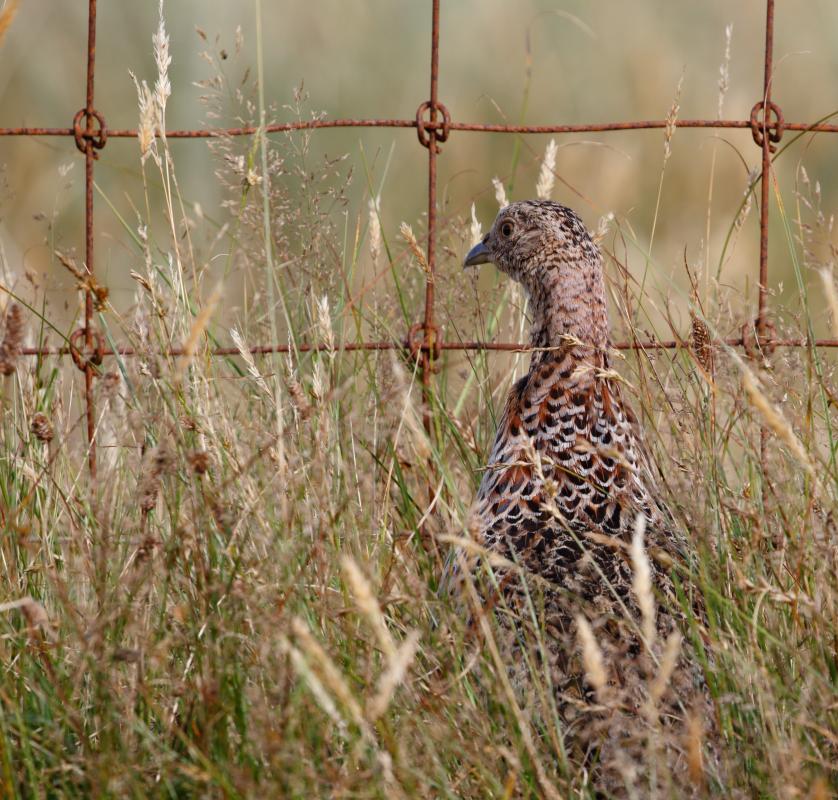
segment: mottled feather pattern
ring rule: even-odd
[[[689,621],[676,596],[673,570],[687,576],[690,548],[660,498],[636,421],[624,399],[620,378],[610,367],[608,324],[602,258],[584,225],[573,211],[550,201],[528,201],[504,207],[484,240],[468,254],[466,266],[491,261],[526,289],[533,317],[531,333],[533,352],[528,373],[514,385],[506,404],[476,499],[475,514],[480,542],[487,550],[517,564],[521,570],[496,569],[501,597],[492,602],[508,634],[511,672],[525,682],[522,651],[538,638],[529,624],[534,606],[547,642],[547,665],[568,730],[570,750],[608,765],[595,773],[602,789],[619,794],[628,774],[635,775],[635,791],[645,790],[636,766],[643,758],[643,747],[634,752],[629,744],[649,721],[641,715],[654,667],[638,630],[639,611],[632,590],[631,540],[638,515],[646,517],[645,545],[652,562],[659,647],[671,632]],[[579,658],[575,621],[580,614],[590,621],[609,668],[614,707],[611,714],[584,710],[591,697]],[[686,709],[697,704],[703,717],[711,715],[702,673],[691,651],[684,647],[662,706],[664,720],[683,723]],[[685,773],[681,747],[670,742],[666,762],[678,786]],[[702,616],[701,596],[690,589],[694,612]]]

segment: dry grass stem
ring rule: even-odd
[[[222,296],[222,286],[218,284],[199,313],[194,319],[188,336],[181,347],[183,351],[177,369],[177,380],[181,379],[192,360],[197,348],[198,344],[208,325]]]
[[[323,648],[311,633],[305,622],[296,617],[292,619],[291,628],[298,645],[316,671],[320,673],[322,683],[350,714],[351,720],[363,730],[368,732],[368,727],[363,715],[359,701],[350,689],[343,675]]]
[[[808,453],[784,416],[765,395],[753,373],[746,365],[742,362],[742,383],[748,398],[753,406],[757,409],[767,425],[786,446],[797,461],[816,482],[817,473]]]
[[[536,194],[539,199],[546,200],[550,199],[555,183],[555,173],[556,157],[558,148],[554,139],[551,139],[547,145],[541,165],[536,188]]]
[[[693,785],[697,787],[704,787],[706,780],[703,752],[703,725],[701,717],[695,712],[689,715],[687,723],[687,736],[686,747],[688,772]]]
[[[393,662],[397,655],[397,646],[387,626],[386,621],[370,584],[355,561],[349,556],[344,556],[341,561],[343,573],[359,609],[376,635],[380,646],[388,661]]]
[[[420,636],[418,631],[410,631],[401,645],[393,656],[389,658],[387,666],[379,681],[377,691],[368,705],[367,716],[373,722],[385,714],[389,707],[396,690],[404,681],[408,670],[414,659],[419,646]]]
[[[400,428],[405,428],[410,436],[410,441],[418,458],[423,461],[427,461],[432,456],[432,449],[427,433],[422,426],[418,410],[412,395],[411,384],[398,358],[394,354],[391,360],[391,369],[397,391],[402,399],[400,421]]]
[[[607,675],[602,652],[595,638],[592,628],[586,619],[582,615],[576,617],[577,634],[580,645],[586,678],[596,692],[600,704],[605,702],[605,692],[607,685]]]
[[[27,596],[17,600],[0,604],[0,613],[4,613],[12,610],[20,610],[24,617],[30,629],[43,629],[48,627],[49,623],[49,617],[43,606],[32,598]]]
[[[340,728],[345,730],[345,723],[331,697],[315,673],[309,666],[303,654],[286,640],[284,644],[295,670],[304,680],[319,706]]]
[[[651,566],[644,545],[644,535],[646,527],[646,516],[640,512],[636,517],[634,532],[630,547],[633,575],[632,587],[641,615],[641,628],[645,646],[650,653],[654,644],[656,627],[655,612],[655,603],[652,585],[652,577]]]
[[[825,296],[830,310],[832,332],[834,338],[838,339],[838,294],[836,291],[832,266],[828,268],[823,268],[819,273],[823,284]]]
[[[749,131],[684,135],[682,158],[673,153],[682,97],[691,117],[729,116],[728,101],[742,102],[725,10],[692,44],[724,35],[724,58],[680,81],[666,121],[664,148],[654,132],[573,136],[564,177],[555,139],[455,133],[439,155],[432,332],[445,342],[524,343],[543,299],[494,269],[463,275],[462,250],[479,242],[513,193],[568,202],[595,229],[609,293],[608,341],[674,340],[676,349],[594,347],[595,357],[567,366],[568,351],[591,346],[587,326],[535,348],[441,350],[427,374],[417,353],[429,272],[427,198],[411,188],[416,176],[395,129],[267,132],[267,125],[338,119],[282,80],[274,23],[297,23],[276,4],[256,2],[249,32],[196,33],[205,119],[188,121],[194,61],[182,53],[185,5],[156,2],[132,15],[100,14],[101,40],[154,61],[125,79],[122,111],[102,108],[111,123],[135,119],[134,169],[102,155],[95,180],[97,275],[113,287],[112,297],[77,257],[81,161],[27,146],[0,173],[0,375],[0,522],[0,626],[0,795],[12,797],[459,797],[740,797],[825,798],[836,778],[838,521],[838,359],[833,349],[778,347],[760,370],[726,343],[752,315],[751,268],[756,269],[759,154],[736,160]],[[828,137],[786,134],[772,164],[771,313],[780,339],[838,334],[837,246],[827,173],[814,175]],[[588,42],[626,4],[611,4],[590,30],[564,11],[529,26],[524,103],[499,85],[468,114],[500,120],[545,120],[537,27],[577,24],[587,53],[610,45]],[[98,472],[89,473],[85,378],[68,357],[26,354],[29,346],[64,352],[89,292],[107,354],[90,377]],[[643,439],[633,457],[624,450],[625,423],[607,396],[585,388],[604,381],[632,407]],[[253,128],[254,135],[212,135],[191,144],[165,140],[169,112],[191,129]],[[25,88],[13,60],[27,54],[19,14],[2,42],[11,64],[5,94]],[[609,512],[622,493],[637,498],[637,468],[653,493],[648,516]],[[147,13],[150,30],[131,47],[111,26]],[[534,423],[571,437],[569,453],[526,434]],[[482,479],[522,502],[475,503]],[[379,190],[394,202],[397,248],[387,237]],[[26,3],[0,0],[0,34]],[[585,113],[591,97],[565,82],[561,91]],[[508,448],[493,445],[501,419],[517,429]],[[681,49],[659,71],[679,79]],[[182,174],[175,167],[184,150],[201,161]],[[580,320],[589,283],[577,280]],[[370,12],[360,30],[389,22]],[[565,388],[547,390],[554,365]],[[827,117],[814,105],[801,122]],[[34,61],[56,61],[47,44]],[[537,378],[521,388],[532,359]]]
[[[681,650],[682,637],[679,631],[675,630],[667,637],[657,673],[651,688],[650,694],[653,705],[657,705],[665,694],[677,665]]]

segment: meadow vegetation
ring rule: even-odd
[[[137,356],[107,358],[96,381],[98,474],[88,477],[78,372],[56,358],[22,357],[20,344],[63,343],[67,334],[44,313],[42,289],[5,270],[0,467],[0,609],[0,787],[8,797],[589,797],[586,766],[567,761],[560,718],[542,713],[546,682],[533,658],[532,697],[512,692],[490,618],[478,624],[438,587],[451,547],[470,538],[469,511],[507,390],[526,365],[527,354],[442,353],[423,404],[419,367],[404,351],[347,350],[363,340],[400,341],[419,313],[426,276],[421,218],[400,229],[382,224],[387,157],[351,160],[313,156],[310,133],[214,139],[209,146],[215,177],[224,190],[223,217],[212,218],[182,198],[173,150],[163,134],[170,93],[168,38],[162,19],[154,40],[158,73],[149,84],[136,77],[141,135],[137,157],[147,191],[133,199],[135,216],[122,219],[122,245],[131,255],[136,296],[127,313],[102,297],[95,321],[110,342],[131,345]],[[835,458],[838,392],[833,355],[809,346],[746,354],[723,344],[724,334],[752,319],[752,299],[719,277],[738,241],[755,233],[757,177],[751,177],[732,216],[705,215],[726,249],[681,265],[694,289],[671,310],[667,298],[643,287],[653,239],[613,214],[591,222],[608,262],[614,340],[684,337],[676,351],[615,351],[614,360],[644,428],[667,501],[697,550],[696,578],[707,600],[707,669],[729,797],[828,798],[838,785],[838,465]],[[838,338],[833,219],[815,178],[799,167],[793,184],[770,187],[784,236],[773,257],[791,262],[798,295],[788,309],[773,309],[779,335],[808,339],[822,322],[810,311],[812,286],[829,301]],[[443,205],[436,286],[446,337],[526,340],[525,305],[514,287],[490,277],[477,282],[460,271],[462,254],[490,221]],[[258,54],[248,82],[231,86],[220,68],[203,86],[210,123],[239,119],[259,125],[276,113],[261,96]],[[548,143],[537,184],[514,191],[555,197],[555,148]],[[663,186],[671,148],[678,147],[676,97],[659,167]],[[288,344],[289,353],[252,355],[249,347],[269,340]],[[302,89],[284,115],[308,116],[310,103]],[[683,734],[685,751],[695,754],[702,721]],[[347,198],[347,186],[361,184],[366,198],[360,208]],[[215,345],[234,346],[239,355],[210,357]],[[707,778],[697,757],[691,767],[698,788]],[[651,734],[645,770],[657,770]],[[659,796],[668,798],[665,770],[659,769]]]

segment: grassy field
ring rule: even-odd
[[[399,340],[419,315],[426,275],[408,231],[387,222],[388,158],[324,158],[307,134],[214,141],[210,153],[220,207],[211,215],[183,197],[174,148],[154,135],[168,114],[167,36],[160,28],[155,45],[158,73],[137,86],[142,139],[135,167],[142,189],[126,201],[101,189],[96,209],[114,211],[116,248],[131,267],[131,302],[103,302],[95,321],[111,341],[133,345],[138,357],[107,359],[96,387],[99,476],[88,478],[78,372],[54,359],[15,358],[14,344],[61,343],[72,326],[55,323],[37,276],[28,281],[3,259],[3,285],[13,289],[23,330],[6,302],[0,404],[0,571],[0,794],[5,797],[588,797],[586,769],[564,757],[562,722],[510,690],[491,625],[472,631],[460,604],[437,590],[453,542],[469,534],[469,511],[507,390],[527,364],[526,355],[444,353],[424,406],[418,366],[400,353],[345,350],[363,339]],[[835,459],[838,392],[834,355],[805,346],[752,359],[717,343],[711,360],[689,348],[689,329],[726,337],[752,316],[752,298],[725,272],[738,247],[752,253],[757,198],[740,190],[692,209],[715,245],[672,266],[688,289],[662,286],[653,244],[658,211],[641,231],[624,215],[588,218],[607,257],[614,338],[683,335],[685,348],[615,355],[674,514],[695,545],[708,613],[711,690],[730,797],[823,799],[838,789],[838,466]],[[785,156],[783,179],[773,183],[774,252],[790,277],[774,317],[780,334],[805,338],[838,325],[834,229],[817,178]],[[436,288],[447,337],[519,340],[527,334],[521,295],[487,269],[478,281],[460,271],[461,256],[492,216],[452,207],[444,197]],[[220,119],[263,119],[271,112],[254,82],[237,91],[221,70],[204,87],[208,109]],[[515,197],[547,193],[566,201],[538,153],[539,180],[520,177]],[[665,139],[652,185],[666,188],[678,136]],[[252,357],[246,348],[261,341],[289,342],[290,354]],[[665,774],[651,754],[638,769],[661,772],[658,796],[669,797]],[[239,357],[210,358],[215,343],[239,347]],[[485,176],[481,209],[493,212],[491,175]],[[308,116],[306,96],[299,91],[290,113]],[[319,354],[298,350],[313,341],[329,345]],[[185,357],[160,355],[170,346],[186,347]],[[260,45],[251,55],[257,76],[263,64]],[[424,220],[410,220],[421,246]],[[536,669],[534,695],[545,688]]]

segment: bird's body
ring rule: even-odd
[[[528,373],[514,385],[506,404],[476,500],[475,517],[482,546],[519,566],[520,570],[501,570],[499,606],[512,642],[513,658],[520,660],[525,646],[546,656],[549,676],[576,750],[585,758],[598,758],[600,777],[609,791],[637,769],[629,742],[649,738],[638,733],[652,725],[648,702],[667,637],[686,621],[685,605],[677,600],[673,574],[687,575],[688,548],[660,497],[635,419],[624,401],[620,377],[610,368],[608,326],[602,260],[598,249],[575,213],[553,202],[516,202],[502,209],[489,235],[468,254],[466,265],[491,261],[525,287],[533,317],[531,344],[534,348]],[[654,713],[668,725],[705,694],[702,675],[689,649],[684,646]],[[643,640],[630,546],[639,514],[644,518],[654,597],[654,643]],[[590,624],[608,672],[607,692],[614,709],[604,715],[601,703],[596,714],[585,714],[594,697],[577,639],[580,616]],[[684,773],[685,760],[680,743],[669,751],[668,768],[673,774]]]

